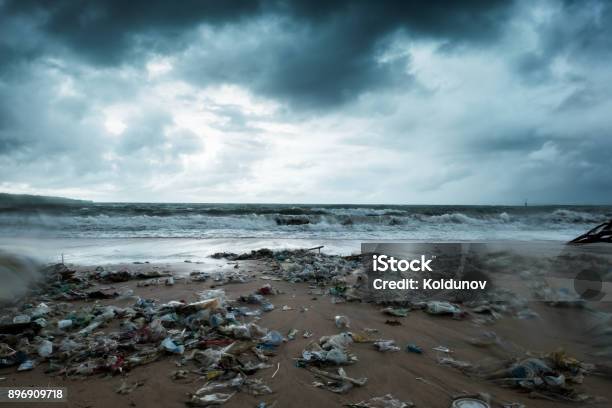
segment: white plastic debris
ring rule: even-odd
[[[337,328],[341,329],[345,329],[350,327],[350,322],[348,316],[338,315],[336,316],[335,317],[335,324]]]
[[[48,357],[52,354],[53,350],[53,345],[51,341],[47,340],[43,340],[39,346],[38,349],[38,353],[41,357],[45,358]]]
[[[392,352],[396,352],[400,350],[400,347],[396,346],[394,340],[380,340],[375,342],[374,341],[374,345],[377,350],[382,352],[386,352],[388,351]]]
[[[178,345],[169,337],[168,337],[163,340],[161,344],[164,349],[169,352],[177,354],[183,354],[185,349],[184,345]]]
[[[68,319],[64,319],[66,320],[61,320],[57,322],[57,325],[59,329],[65,329],[71,327],[73,323],[72,320]]]

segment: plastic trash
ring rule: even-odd
[[[261,295],[269,295],[273,294],[273,290],[271,285],[269,284],[265,284],[257,290],[257,294],[258,293]]]
[[[15,365],[20,364],[28,360],[28,356],[20,350],[16,352],[12,351],[8,355],[4,354],[0,359],[0,368],[11,367]]]
[[[334,348],[330,350],[325,354],[325,361],[326,361],[339,365],[348,363],[349,359],[349,358],[346,352],[338,348]]]
[[[298,330],[296,329],[291,329],[288,333],[287,337],[289,340],[293,340],[295,339],[298,332]]]
[[[60,344],[59,349],[60,351],[65,353],[69,353],[75,350],[79,347],[79,344],[75,342],[75,341],[68,338],[65,338]]]
[[[100,321],[94,321],[86,327],[79,331],[78,333],[82,335],[88,334],[91,333],[101,325],[103,323]]]
[[[449,314],[453,315],[461,313],[461,309],[458,307],[448,302],[442,301],[429,301],[426,305],[426,312],[429,314],[440,315],[444,315]]]
[[[156,341],[162,339],[167,336],[167,332],[166,330],[163,326],[161,319],[154,319],[150,324],[148,328],[149,328],[149,332],[150,340],[152,341]]]
[[[223,324],[224,323],[224,319],[222,315],[218,313],[214,313],[216,314],[211,315],[209,319],[209,323],[211,327],[215,328]]]
[[[23,324],[28,323],[31,321],[31,317],[28,315],[18,315],[13,318],[13,323],[18,324]]]
[[[167,313],[169,314],[161,315],[159,319],[163,322],[171,323],[180,321],[179,320],[178,315],[175,313]]]
[[[32,360],[26,360],[18,366],[17,371],[29,371],[33,369],[34,368],[34,364]]]
[[[453,401],[451,408],[490,408],[489,404],[481,400],[473,398],[460,398]]]
[[[47,340],[43,340],[39,346],[37,351],[40,356],[44,358],[49,357],[53,352],[53,345],[51,341]]]
[[[406,351],[418,354],[422,354],[423,352],[422,348],[417,345],[413,343],[411,343],[406,346]]]
[[[183,354],[185,350],[185,349],[184,345],[177,345],[169,336],[162,341],[161,345],[166,351],[177,354]]]
[[[343,365],[351,363],[356,361],[353,357],[348,354],[348,352],[343,349],[333,348],[329,350],[303,350],[302,355],[302,359],[304,364],[310,364],[315,362],[319,362],[330,363],[334,365]]]
[[[252,317],[253,316],[259,316],[261,315],[261,311],[259,310],[252,310],[247,307],[239,307],[237,310],[237,311],[239,315]],[[226,317],[228,317],[228,314],[226,314]]]
[[[192,314],[191,314],[184,319],[184,324],[193,330],[196,329],[205,322],[208,322],[210,318],[210,310],[201,310],[197,312]]]
[[[40,327],[43,328],[47,326],[47,320],[44,318],[40,317],[33,321]]]
[[[438,363],[442,365],[446,365],[452,367],[462,370],[472,367],[472,364],[468,362],[460,360],[455,359],[451,357],[441,357],[439,358],[438,359]]]
[[[251,339],[252,337],[250,330],[248,326],[243,324],[239,325],[234,324],[224,328],[224,331],[229,331],[231,334],[233,338],[240,339]]]
[[[215,367],[218,365],[225,353],[223,349],[220,350],[218,349],[209,348],[203,351],[195,350],[190,358],[195,360],[199,362],[205,369],[210,369]]]
[[[275,306],[271,303],[264,303],[262,306],[262,310],[265,312],[269,312],[273,310],[274,310]]]
[[[182,306],[182,311],[188,313],[194,313],[200,310],[208,309],[211,310],[215,310],[221,307],[222,300],[219,298],[211,298],[213,299],[208,299],[195,302]]]
[[[267,301],[264,296],[256,293],[252,293],[247,296],[242,296],[241,295],[240,300],[246,303],[253,304],[262,304],[267,303]]]
[[[400,348],[399,347],[395,345],[395,341],[393,340],[380,340],[373,343],[375,348],[379,351],[384,352],[396,352],[400,350]]]
[[[73,321],[69,319],[65,319],[57,322],[57,324],[58,328],[63,330],[64,329],[71,327],[73,323]]]
[[[233,397],[235,393],[230,394],[218,393],[213,393],[215,394],[210,394],[202,396],[193,395],[189,401],[188,405],[199,407],[205,407],[217,405],[221,405],[227,402],[231,398]]]
[[[118,297],[119,300],[125,300],[134,297],[134,292],[131,288],[120,293]]]
[[[351,334],[347,332],[344,332],[339,334],[331,336],[326,336],[322,337],[319,341],[321,344],[323,349],[339,348],[343,349],[349,346],[353,341]]]
[[[283,343],[283,338],[281,334],[277,331],[271,330],[265,336],[261,338],[261,341],[264,345],[269,346],[278,346]]]
[[[435,347],[434,346],[433,350],[444,353],[450,353],[452,352],[449,348],[445,346],[440,345]]]
[[[50,309],[45,303],[40,303],[34,310],[32,314],[32,317],[40,317],[45,315],[49,313]]]
[[[416,405],[410,401],[401,401],[397,399],[390,394],[383,395],[385,396],[371,398],[370,400],[346,405],[347,407],[356,408],[410,408]]]
[[[399,308],[387,307],[382,310],[383,313],[391,316],[398,317],[405,317],[409,314],[409,310],[405,308]]]
[[[337,328],[341,329],[345,329],[350,327],[350,321],[348,317],[343,315],[336,315],[334,321],[335,319],[335,324]]]
[[[210,290],[206,290],[199,293],[198,296],[201,300],[208,300],[217,299],[221,302],[219,303],[224,303],[226,299],[226,294],[224,289],[208,289]]]
[[[94,321],[107,322],[113,320],[115,317],[115,311],[113,307],[109,306],[110,307],[106,307],[102,313],[98,315],[94,318]]]

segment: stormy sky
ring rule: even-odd
[[[62,1],[0,0],[0,191],[65,196],[105,201],[469,204],[575,203],[612,203],[612,2],[603,1],[340,1]]]

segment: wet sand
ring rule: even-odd
[[[524,352],[550,352],[562,347],[571,355],[585,362],[594,362],[584,338],[581,310],[531,305],[541,318],[519,320],[505,317],[492,325],[478,326],[469,319],[463,320],[428,315],[420,311],[411,311],[407,317],[399,318],[402,326],[389,326],[384,323],[389,317],[380,312],[381,306],[356,302],[333,304],[329,296],[312,296],[308,284],[264,280],[259,277],[266,272],[264,263],[259,261],[239,261],[239,270],[253,277],[252,282],[219,286],[212,282],[192,282],[177,280],[174,286],[158,286],[138,287],[136,281],[100,286],[120,291],[131,288],[136,296],[157,299],[162,302],[173,300],[196,301],[198,292],[214,287],[224,289],[231,300],[249,294],[267,282],[283,293],[268,297],[276,308],[257,321],[260,326],[280,331],[284,336],[292,328],[300,330],[296,339],[283,344],[269,363],[275,367],[258,371],[253,377],[261,379],[274,390],[274,394],[257,397],[238,392],[224,407],[255,407],[261,402],[276,403],[276,407],[335,407],[390,393],[401,400],[411,400],[417,407],[448,408],[454,395],[485,393],[491,395],[491,407],[499,407],[506,403],[519,402],[531,407],[582,406],[575,403],[533,399],[521,391],[503,388],[480,378],[470,377],[456,369],[438,364],[433,346],[444,345],[453,350],[453,357],[476,364],[504,358]],[[16,372],[14,367],[0,370],[0,386],[64,387],[68,388],[68,402],[47,405],[74,407],[184,407],[190,392],[194,392],[206,382],[194,373],[184,380],[171,380],[170,373],[177,369],[178,356],[168,355],[153,363],[137,367],[123,375],[109,376],[93,376],[83,379],[53,377],[44,373],[44,363],[29,372]],[[360,359],[355,365],[344,366],[347,374],[353,378],[368,377],[368,383],[362,387],[356,387],[345,394],[337,394],[313,386],[314,375],[308,370],[296,367],[295,361],[307,344],[322,336],[340,333],[333,320],[334,315],[349,316],[351,332],[361,332],[366,328],[379,329],[375,337],[395,340],[402,350],[394,353],[379,353],[370,343],[354,343],[349,349]],[[591,395],[612,399],[612,381],[603,377],[587,374],[583,385],[576,387]],[[171,270],[177,276],[199,268],[195,263],[119,265],[133,271],[157,268]],[[503,341],[504,346],[476,347],[466,340],[479,335],[484,330],[494,330]],[[116,390],[124,380],[129,382],[144,381],[143,385],[127,395],[116,394]],[[421,355],[403,351],[407,343],[416,343],[426,351]],[[98,302],[125,307],[134,301],[110,299]],[[315,335],[307,339],[302,337],[303,330],[311,330]],[[75,309],[90,302],[72,302]],[[23,403],[13,404],[4,403],[3,406],[28,406]],[[294,310],[282,311],[284,305],[290,306]],[[281,367],[272,379],[278,363]],[[594,406],[610,406],[603,402]],[[234,263],[228,263],[227,267],[233,268]]]

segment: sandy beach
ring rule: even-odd
[[[592,349],[583,341],[586,328],[581,309],[554,308],[532,302],[530,306],[540,317],[533,319],[503,318],[484,326],[469,313],[466,318],[456,319],[446,316],[433,316],[414,309],[404,317],[391,318],[381,312],[381,305],[358,302],[332,303],[333,296],[328,295],[329,283],[313,288],[312,283],[271,280],[270,261],[259,260],[227,261],[218,269],[227,273],[239,273],[249,278],[247,283],[220,284],[210,279],[204,282],[191,281],[188,274],[198,270],[199,264],[188,262],[163,264],[131,263],[104,266],[106,271],[128,271],[132,274],[149,271],[171,272],[175,283],[171,286],[163,284],[144,286],[142,279],[116,283],[97,283],[87,291],[120,292],[133,291],[133,297],[126,299],[77,300],[69,302],[68,310],[77,310],[97,304],[129,307],[136,298],[155,299],[159,304],[173,301],[196,302],[200,292],[210,289],[224,289],[228,299],[236,300],[255,292],[265,284],[271,284],[277,294],[265,296],[276,308],[258,318],[240,317],[242,321],[255,321],[260,327],[276,330],[286,337],[290,330],[298,329],[295,339],[283,342],[267,363],[272,367],[259,370],[252,377],[259,378],[272,389],[273,394],[254,396],[246,392],[237,392],[224,406],[231,407],[256,406],[276,406],[333,407],[390,394],[402,401],[410,401],[418,407],[447,408],[458,395],[486,395],[493,407],[510,406],[543,407],[576,406],[576,403],[534,398],[524,391],[504,388],[488,380],[439,363],[440,353],[433,349],[439,345],[450,349],[452,358],[478,365],[523,356],[549,353],[562,348],[567,354],[581,361],[593,363]],[[195,368],[192,362],[180,362],[183,356],[164,353],[157,360],[121,373],[102,373],[85,377],[45,374],[47,363],[41,362],[31,371],[16,372],[14,367],[0,369],[1,386],[64,387],[68,390],[68,400],[64,405],[70,407],[130,406],[135,407],[155,406],[174,407],[185,406],[190,394],[208,382],[205,376],[193,372]],[[349,317],[351,333],[373,333],[372,338],[393,339],[402,350],[395,352],[379,352],[368,342],[351,344],[350,351],[359,359],[356,363],[344,367],[347,375],[353,378],[367,377],[367,383],[341,394],[313,386],[313,372],[297,366],[296,361],[308,344],[324,336],[334,335],[341,332],[333,320],[338,315]],[[610,379],[599,375],[586,375],[583,383],[575,386],[605,406],[610,398]],[[495,344],[475,346],[470,339],[478,338],[484,331],[494,331],[498,340]],[[114,320],[95,331],[103,335],[118,331],[118,321]],[[68,265],[80,274],[92,273],[96,266]],[[124,384],[141,384],[126,395],[116,392]],[[424,354],[409,353],[403,349],[408,343],[417,344]],[[171,376],[178,368],[188,371],[184,378],[174,380]],[[399,321],[402,325],[392,326],[384,323],[389,319]],[[303,338],[304,330],[312,332],[312,338]],[[356,277],[349,275],[344,279],[350,284]],[[53,309],[57,302],[51,300],[48,304]],[[242,306],[254,306],[238,302]]]

